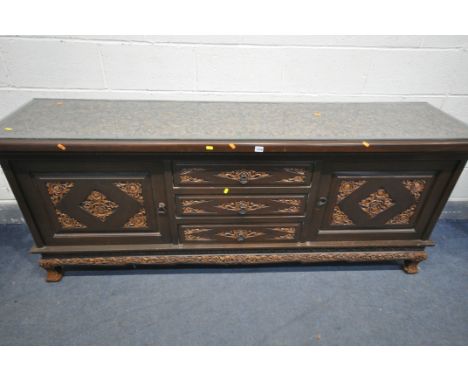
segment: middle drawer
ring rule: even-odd
[[[209,195],[201,196],[197,195],[195,196],[176,196],[176,214],[179,216],[228,216],[237,215],[239,216],[276,215],[286,216],[291,215],[304,215],[306,199],[306,195],[261,195],[217,196]]]

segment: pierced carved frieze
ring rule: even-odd
[[[290,173],[296,175],[291,177],[282,179],[277,181],[277,182],[282,183],[303,183],[305,180],[305,169],[301,168],[285,168],[284,170]]]
[[[114,183],[115,186],[141,204],[145,203],[144,202],[143,193],[143,188],[141,183],[137,182],[124,181],[122,182],[118,182]]]
[[[247,239],[254,238],[260,236],[265,235],[265,233],[252,230],[242,229],[233,229],[235,230],[230,230],[217,233],[218,236],[226,237],[226,238],[238,240],[241,239]]]
[[[273,231],[281,233],[281,235],[280,236],[276,236],[275,235],[274,240],[292,240],[295,238],[296,228],[294,227],[275,227],[277,228],[272,228]]]
[[[264,204],[251,202],[252,201],[233,201],[235,202],[226,203],[218,205],[215,207],[222,209],[231,211],[238,212],[242,210],[249,211],[253,211],[265,208],[269,207],[268,206]]]
[[[394,202],[384,188],[380,188],[375,192],[371,193],[369,196],[362,200],[358,203],[361,209],[372,218],[385,211],[396,204]]]
[[[47,191],[54,206],[57,206],[59,203],[63,198],[74,186],[74,182],[48,182],[46,183]]]
[[[240,170],[227,171],[216,174],[216,176],[232,180],[239,181],[244,178],[246,181],[250,181],[264,178],[272,176],[268,172],[242,169]]]
[[[132,229],[139,228],[148,228],[147,218],[146,213],[146,209],[142,208],[125,223],[123,227],[126,228],[134,228]]]
[[[75,219],[71,217],[65,213],[57,209],[55,209],[56,214],[58,222],[59,222],[62,228],[67,229],[77,229],[87,228],[86,226]]]
[[[333,211],[330,224],[335,225],[354,225],[353,221],[343,212],[339,206],[335,205]]]
[[[104,222],[108,217],[112,215],[119,206],[118,204],[108,199],[105,195],[98,191],[94,189],[88,196],[86,200],[81,203],[81,208],[93,216]]]

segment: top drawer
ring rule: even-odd
[[[263,163],[258,165],[252,164],[207,164],[204,162],[195,162],[184,164],[179,163],[175,165],[174,174],[174,182],[175,186],[190,187],[229,186],[276,186],[280,187],[289,186],[305,186],[310,184],[311,178],[311,164],[292,162],[288,162],[280,164],[267,164]]]

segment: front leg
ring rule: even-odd
[[[58,282],[62,280],[63,276],[63,271],[62,267],[54,267],[50,268],[45,268],[47,272],[46,281],[49,282]]]
[[[422,261],[410,260],[405,260],[403,265],[403,269],[406,273],[410,274],[414,274],[418,273],[419,269],[419,268],[418,264]]]

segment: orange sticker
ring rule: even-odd
[[[61,144],[57,144],[57,148],[63,151],[67,150],[66,149],[65,145]]]
[[[319,112],[314,112],[314,116],[319,117],[321,116],[321,113]]]
[[[362,143],[366,148],[370,147],[370,143],[369,143],[366,141],[362,141]]]
[[[232,150],[236,149],[236,145],[232,143],[231,142],[228,146],[232,149],[234,149]]]

